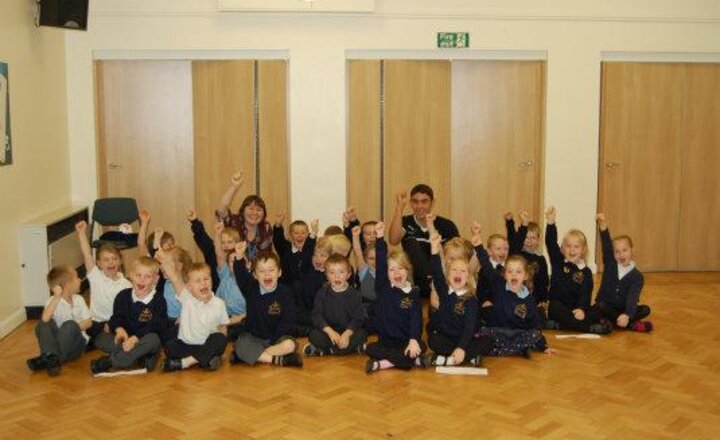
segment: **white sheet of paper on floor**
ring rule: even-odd
[[[489,371],[486,368],[468,367],[440,366],[436,366],[436,373],[456,375],[468,375],[487,376]]]
[[[601,336],[598,334],[586,333],[582,333],[584,334],[568,334],[556,335],[557,340],[558,339],[569,339],[573,338],[578,339],[601,339]]]
[[[121,370],[94,374],[93,377],[113,377],[127,375],[136,375],[147,374],[147,370],[145,367],[140,369],[128,370]]]

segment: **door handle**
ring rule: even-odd
[[[530,159],[526,160],[528,161],[523,161],[518,163],[519,168],[524,169],[532,167],[533,163],[534,162]]]
[[[119,169],[123,169],[123,166],[119,164],[113,163],[109,163],[108,166],[108,168],[112,170]]]
[[[617,162],[606,162],[605,165],[606,168],[610,170],[620,166],[621,164]]]

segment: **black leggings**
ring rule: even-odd
[[[404,353],[409,341],[405,340],[380,339],[378,342],[369,344],[366,351],[367,355],[374,360],[387,360],[399,369],[408,370],[412,369],[415,364],[415,359],[407,356]],[[426,349],[426,344],[421,340],[417,340],[421,350],[421,356]]]
[[[625,312],[624,308],[619,309],[602,302],[598,302],[593,307],[596,313],[602,317],[610,321],[614,324],[619,316]],[[629,323],[639,321],[650,315],[651,311],[650,307],[643,305],[637,305],[635,316],[630,317]]]
[[[428,344],[431,350],[436,354],[449,357],[458,346],[458,343],[438,332],[432,332],[428,338]],[[465,357],[464,362],[467,362],[479,355],[486,356],[489,352],[492,345],[491,339],[484,337],[473,337],[468,344],[465,350]]]
[[[209,335],[204,344],[200,345],[191,345],[186,343],[179,339],[174,339],[167,343],[167,357],[174,359],[182,359],[189,356],[193,357],[202,365],[207,364],[213,356],[221,356],[225,351],[228,341],[226,336],[221,333],[214,333]]]
[[[585,318],[582,320],[577,320],[574,316],[573,309],[558,301],[550,301],[549,306],[549,319],[557,321],[559,323],[560,329],[567,330],[571,330],[583,332],[588,332],[591,325],[599,322],[600,316],[596,309],[591,308],[584,310],[585,314]]]

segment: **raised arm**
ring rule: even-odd
[[[396,194],[396,205],[389,231],[389,240],[390,244],[395,245],[399,244],[404,235],[402,224],[402,215],[408,200],[408,195],[406,191],[401,191]]]
[[[147,246],[147,238],[149,225],[151,218],[150,213],[144,209],[139,212],[140,221],[140,225],[137,242],[139,254],[142,256],[150,256],[149,250]]]
[[[214,246],[213,239],[208,234],[202,221],[198,219],[196,211],[190,209],[187,214],[187,218],[190,224],[194,240],[201,252],[205,261],[211,268],[215,268],[218,263]]]
[[[231,183],[229,187],[223,195],[219,202],[217,209],[217,216],[221,219],[228,217],[229,213],[229,207],[234,197],[239,189],[242,185],[244,181],[244,175],[240,172],[235,172],[231,178]]]
[[[222,270],[227,264],[227,259],[225,251],[222,247],[222,232],[224,228],[224,224],[221,220],[214,225],[213,245],[214,249],[215,259],[217,263],[217,268],[218,272]]]
[[[514,249],[516,246],[516,232],[515,225],[512,212],[506,211],[503,216],[505,221],[506,231],[507,238],[510,246],[510,254],[514,253]]]
[[[93,257],[92,252],[87,233],[87,224],[85,221],[81,221],[75,224],[75,228],[77,233],[81,251],[83,256],[83,260],[86,271],[87,274],[92,270],[95,265],[95,261]]]
[[[275,215],[275,221],[273,227],[273,236],[272,234],[273,245],[278,255],[282,256],[291,250],[291,242],[285,237],[284,230],[284,225],[285,215],[283,211]]]
[[[552,267],[557,267],[563,263],[564,259],[558,243],[558,234],[556,224],[556,210],[554,206],[550,206],[546,211],[546,232],[545,236],[546,246],[550,259]]]
[[[156,258],[160,261],[161,265],[167,277],[171,282],[174,288],[175,296],[179,298],[181,294],[185,287],[185,284],[180,273],[177,272],[174,262],[170,257],[166,255],[162,249],[159,249],[156,253]]]
[[[431,250],[431,263],[433,284],[440,298],[442,298],[448,294],[448,287],[443,270],[441,258],[441,236],[435,231],[430,234]]]
[[[597,222],[600,232],[602,253],[603,255],[603,263],[607,268],[610,265],[614,264],[614,253],[613,249],[612,240],[608,227],[605,215],[599,212],[596,217]]]
[[[388,276],[388,247],[384,237],[385,226],[383,222],[378,222],[375,226],[377,236],[376,245],[376,274],[375,285],[377,294],[380,295],[386,292],[392,287]]]
[[[361,230],[360,226],[354,226],[351,231],[353,250],[357,267],[358,274],[368,266],[364,258],[361,242],[360,240]]]
[[[251,288],[254,279],[247,268],[244,257],[247,247],[247,242],[243,241],[235,244],[235,253],[230,257],[233,262],[233,270],[238,286],[245,297],[247,301]]]

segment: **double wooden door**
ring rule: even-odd
[[[645,270],[720,270],[720,233],[716,226],[720,218],[720,177],[716,171],[720,159],[720,64],[606,62],[602,70],[602,91],[599,211],[607,214],[612,232],[631,235],[635,243],[636,262]]]
[[[348,203],[356,206],[362,218],[390,220],[394,209],[396,192],[422,182],[431,185],[435,192],[435,211],[454,220],[464,236],[472,220],[479,220],[487,232],[505,232],[502,214],[506,211],[528,210],[537,220],[541,214],[541,175],[543,155],[544,99],[544,62],[538,61],[349,60],[348,65],[349,103],[348,175]]]
[[[229,185],[231,175],[238,170],[244,173],[245,182],[235,199],[233,210],[247,194],[259,194],[265,199],[269,214],[284,211],[289,214],[289,167],[287,147],[287,69],[285,61],[224,60],[220,61],[97,61],[95,65],[97,115],[99,196],[131,196],[136,198],[140,207],[151,211],[153,226],[161,226],[175,235],[178,243],[190,249],[195,248],[185,215],[194,208],[210,230],[218,201]]]

